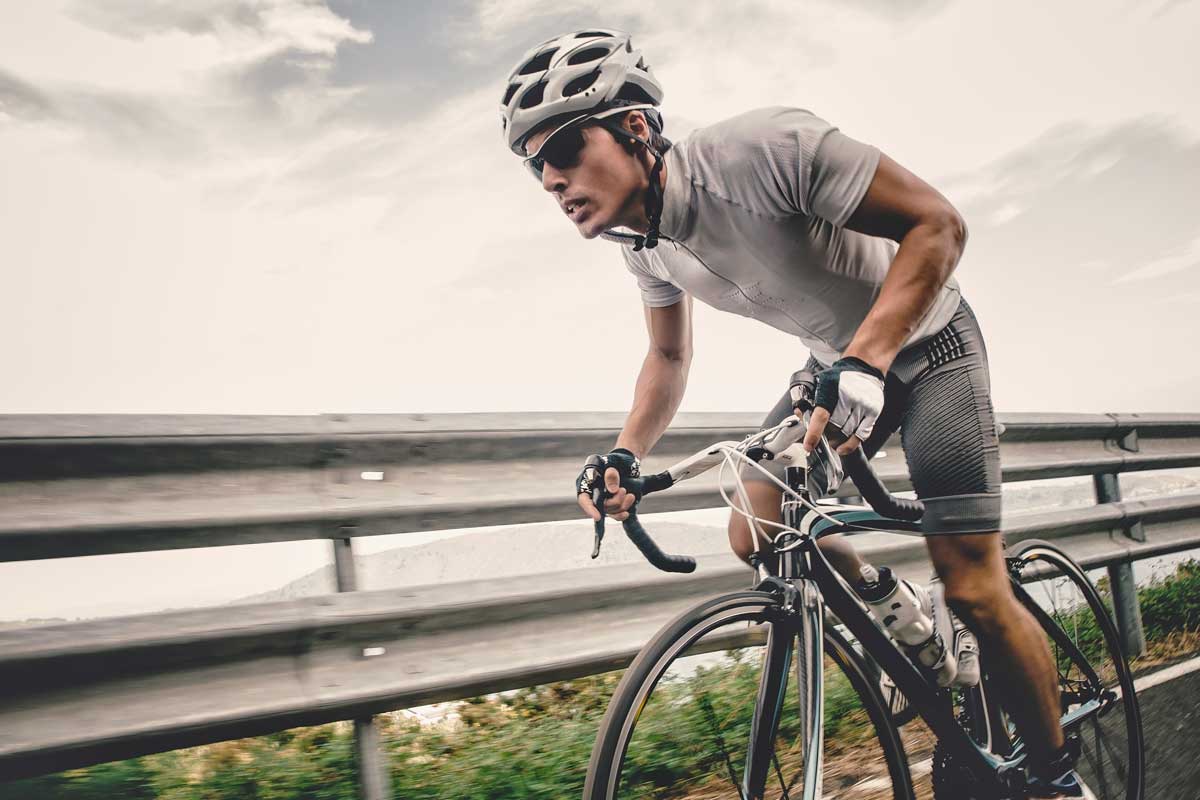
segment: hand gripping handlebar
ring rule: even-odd
[[[663,472],[648,476],[623,478],[620,485],[637,500],[622,524],[626,534],[649,562],[659,569],[667,572],[690,573],[696,569],[695,558],[665,553],[650,537],[636,515],[637,506],[644,495],[666,489],[683,480],[694,477],[721,463],[729,449],[737,449],[753,460],[768,458],[802,463],[805,456],[798,443],[806,428],[799,418],[791,417],[779,425],[739,442],[734,441],[720,442],[681,461]],[[852,478],[861,496],[880,514],[900,520],[917,521],[923,516],[924,506],[921,501],[896,497],[888,491],[860,449],[841,457],[846,474]],[[592,500],[601,517],[595,523],[595,545],[592,557],[598,556],[605,529],[604,500],[608,495],[602,485],[593,491]]]
[[[690,573],[696,570],[696,560],[691,557],[665,553],[650,537],[636,515],[636,501],[634,507],[630,509],[629,516],[621,523],[627,536],[651,564],[661,570],[669,572]],[[641,478],[625,478],[620,485],[639,500],[646,494],[665,489],[673,485],[674,480],[668,471]],[[605,514],[603,502],[603,489],[599,489],[593,499],[601,518],[595,522],[595,546],[591,557],[597,558],[605,527]]]

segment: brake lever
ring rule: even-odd
[[[599,513],[599,519],[594,521],[594,545],[591,558],[596,559],[599,555],[605,532],[605,520],[604,499],[606,492],[603,487],[598,487],[592,490],[592,503]]]

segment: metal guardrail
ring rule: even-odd
[[[352,541],[356,536],[478,525],[574,518],[578,513],[566,486],[577,471],[581,453],[607,449],[621,420],[614,415],[468,415],[440,417],[185,418],[0,418],[0,561],[316,538],[332,539],[340,594],[285,602],[160,613],[0,632],[0,779],[26,776],[152,752],[343,719],[357,720],[364,797],[386,796],[369,716],[383,711],[621,668],[668,616],[705,596],[746,585],[749,571],[731,556],[702,558],[696,575],[672,577],[639,564],[406,590],[354,591]],[[1097,506],[1005,517],[1008,540],[1054,538],[1088,567],[1109,567],[1126,644],[1138,648],[1138,618],[1130,562],[1200,546],[1200,494],[1123,502],[1117,476],[1125,471],[1200,465],[1200,416],[1003,415],[1002,457],[1005,481],[1094,475]],[[754,428],[750,415],[682,415],[649,466]],[[920,539],[871,533],[858,539],[868,557],[919,578],[928,568]],[[653,511],[716,506],[712,482],[667,493]],[[900,458],[880,461],[885,480],[893,490],[908,486]],[[383,480],[362,480],[366,471],[382,474]]]

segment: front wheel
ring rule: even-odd
[[[1064,715],[1099,700],[1104,710],[1068,728],[1079,736],[1082,750],[1076,770],[1096,800],[1141,800],[1144,796],[1144,743],[1140,714],[1134,683],[1109,606],[1112,598],[1096,589],[1079,565],[1061,550],[1043,541],[1031,540],[1016,544],[1010,555],[1010,562],[1027,593],[1026,605],[1032,600],[1038,607],[1030,610],[1040,618],[1049,636],[1051,653],[1056,665]],[[1059,631],[1046,624],[1051,620]]]
[[[789,681],[789,664],[805,665],[797,643],[798,620],[783,611],[780,599],[772,593],[749,591],[718,597],[685,612],[663,628],[630,665],[613,696],[594,745],[584,792],[584,800],[609,800],[639,798],[767,798],[780,799],[810,797],[816,788],[804,786],[805,729],[794,675]],[[835,629],[825,629],[823,668],[825,672],[823,784],[826,795],[874,800],[912,800],[914,796],[904,749],[864,660]],[[773,746],[749,746],[754,734],[762,741],[761,709],[776,709]],[[747,753],[753,749],[759,769],[747,769]],[[754,786],[757,776],[766,762],[766,785]]]

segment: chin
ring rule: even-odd
[[[610,226],[604,221],[593,217],[588,219],[583,225],[576,225],[577,229],[581,236],[586,239],[592,239],[596,238]]]

